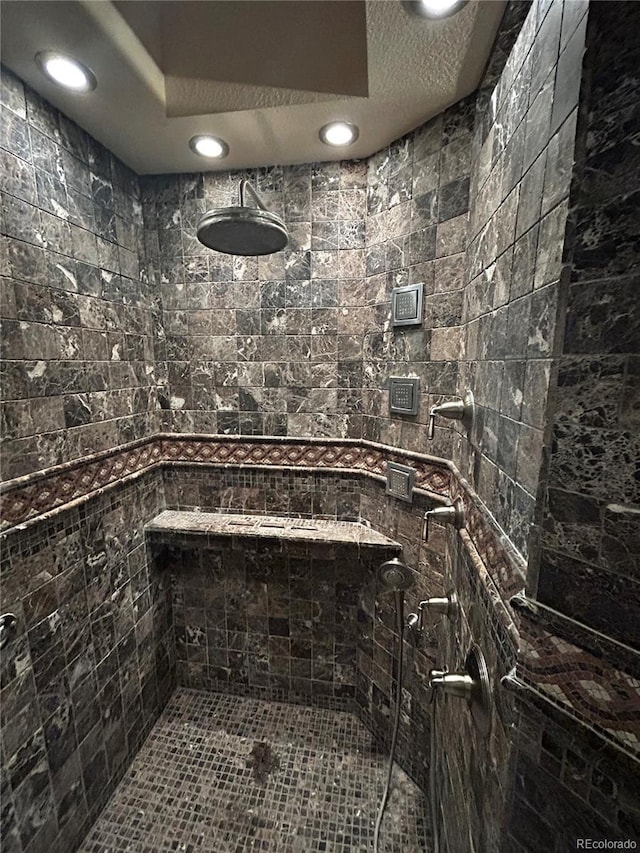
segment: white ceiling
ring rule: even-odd
[[[111,0],[5,0],[1,5],[1,61],[140,174],[243,168],[368,156],[476,89],[504,10],[505,0],[472,1],[451,19],[434,22],[408,16],[398,0]],[[67,93],[45,79],[32,59],[39,50],[58,50],[72,55],[93,69],[99,83],[96,90],[83,96]],[[360,139],[347,149],[330,149],[318,140],[318,128],[334,119],[348,120],[360,126]],[[231,150],[225,161],[205,161],[187,147],[191,135],[210,132],[225,139]]]

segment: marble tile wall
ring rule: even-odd
[[[494,63],[478,93],[471,170],[470,212],[462,322],[465,332],[460,357],[459,389],[472,388],[477,404],[477,419],[470,434],[455,447],[453,459],[520,553],[526,558],[544,447],[548,389],[555,337],[559,287],[572,167],[587,3],[558,1],[532,4],[499,77]]]
[[[638,231],[638,177],[640,162],[634,143],[637,107],[638,34],[640,11],[635,3],[593,4],[589,6],[576,157],[572,176],[570,237],[565,248],[566,271],[562,283],[560,324],[550,391],[550,446],[540,488],[541,525],[530,563],[528,590],[533,600],[524,610],[521,672],[529,682],[534,672],[547,703],[529,698],[520,709],[515,785],[505,851],[563,850],[579,836],[636,842],[640,835],[640,771],[637,763],[640,730],[636,724],[622,735],[620,719],[637,719],[639,711],[640,648],[637,628],[640,618],[638,457],[638,392],[637,363],[640,341],[638,318],[638,256],[631,234]],[[582,707],[593,709],[593,730],[575,723]],[[574,701],[567,701],[564,685],[575,679]],[[566,41],[567,63],[577,46]],[[565,654],[565,665],[558,667],[557,654]],[[616,748],[603,745],[603,738],[616,743]]]
[[[493,603],[478,576],[478,566],[464,534],[448,529],[447,534],[447,562],[444,588],[455,590],[460,603],[460,614],[454,625],[442,616],[436,626],[439,648],[438,666],[445,664],[452,670],[464,670],[467,652],[473,644],[479,645],[485,658],[491,687],[490,733],[485,734],[477,728],[466,702],[456,697],[438,696],[436,712],[436,735],[438,742],[437,772],[438,808],[442,849],[455,853],[468,849],[483,851],[499,851],[502,840],[506,808],[512,784],[511,758],[513,744],[514,698],[501,686],[501,680],[516,663],[517,650],[501,622],[497,620]]]
[[[563,23],[566,40],[575,29],[574,5],[558,3],[511,4],[506,14],[494,54],[476,98],[468,165],[470,177],[468,225],[461,279],[460,343],[457,352],[456,392],[473,389],[478,407],[476,420],[470,434],[458,429],[448,451],[465,479],[523,557],[528,557],[528,529],[533,518],[542,450],[561,258],[552,252],[563,245],[573,153],[578,94],[575,90],[570,110],[551,121]],[[490,587],[465,533],[447,532],[445,588],[454,588],[462,603],[460,618],[454,626],[443,619],[435,626],[436,664],[462,669],[470,643],[477,643],[486,655],[494,699],[490,734],[484,737],[476,728],[464,702],[443,696],[438,707],[440,759],[437,771],[443,850],[501,850],[513,783],[515,699],[500,683],[517,659],[518,649],[497,617]],[[559,103],[566,83],[559,81],[556,99]],[[481,557],[489,563],[490,555],[483,550]]]
[[[147,435],[157,429],[152,317],[155,300],[145,278],[138,178],[102,146],[3,68],[1,75],[0,188],[2,195],[1,333],[2,376],[2,467],[5,480]]]
[[[517,733],[514,766],[515,778],[510,793],[510,819],[499,850],[503,853],[530,853],[541,850],[557,853],[576,848],[576,839],[586,838],[613,843],[637,842],[640,837],[640,778],[635,760],[616,751],[603,751],[602,742],[596,734],[536,697],[528,697],[526,702],[517,702],[515,720]]]
[[[248,173],[142,177],[142,187],[147,253],[162,295],[163,329],[160,333],[159,393],[164,429],[191,432],[362,437],[425,452],[429,405],[455,393],[459,344],[474,102],[472,97],[364,162],[329,163],[255,170]],[[286,251],[266,258],[231,258],[205,249],[194,236],[198,219],[208,208],[236,204],[240,179],[249,178],[270,208],[284,217],[292,238]],[[424,282],[424,323],[414,328],[393,331],[390,324],[391,288],[411,282]],[[388,376],[419,376],[422,382],[418,417],[388,417]],[[442,427],[429,447],[431,453],[450,457],[453,431]]]
[[[2,651],[0,675],[2,722],[2,850],[20,853],[55,850],[65,853],[75,850],[124,773],[162,709],[175,684],[175,648],[168,574],[148,559],[143,530],[144,523],[161,509],[163,498],[161,473],[157,470],[104,495],[94,497],[47,520],[43,519],[4,535],[1,542],[2,562],[1,611],[17,615],[17,627]]]
[[[164,429],[182,432],[217,432],[221,434],[347,436],[361,436],[362,336],[368,321],[365,274],[366,163],[360,162],[266,168],[245,173],[144,177],[142,183],[146,249],[160,290],[163,309],[163,329],[159,349],[159,394]],[[291,240],[285,251],[261,258],[226,256],[206,249],[195,238],[196,223],[208,208],[237,204],[240,179],[249,178],[267,206],[286,220]]]
[[[462,307],[469,200],[469,182],[475,96],[470,96],[412,133],[372,156],[368,161],[366,237],[367,257],[367,294],[370,316],[363,338],[363,437],[373,440],[451,459],[454,433],[447,421],[438,425],[433,442],[426,441],[429,408],[456,393],[462,332]],[[423,284],[423,325],[394,328],[390,321],[392,288],[417,283]],[[389,416],[388,376],[410,376],[420,378],[420,402],[417,417]]]
[[[633,145],[634,130],[631,118],[636,103],[638,46],[632,35],[640,24],[639,10],[632,4],[615,4],[616,16],[606,16],[596,5],[589,22],[589,43],[584,69],[591,75],[590,90],[585,97],[585,151],[576,173],[575,243],[567,294],[566,320],[554,388],[551,450],[546,488],[537,592],[537,599],[590,628],[640,651],[640,494],[638,472],[640,453],[640,419],[638,367],[640,348],[640,323],[638,312],[639,256],[632,234],[637,232],[639,193],[630,175],[638,173],[640,161]],[[618,607],[623,596],[625,608]]]
[[[362,519],[362,477],[356,473],[345,473],[314,471],[240,468],[231,465],[224,469],[193,465],[182,465],[163,469],[167,509],[199,509],[203,511],[225,511],[309,517],[321,517],[355,521]]]
[[[173,609],[176,633],[177,679],[181,686],[247,695],[265,699],[353,710],[356,690],[356,653],[359,629],[357,609],[361,588],[372,584],[374,568],[390,555],[386,549],[359,549],[357,545],[244,538],[240,537],[191,536],[183,540],[179,535],[151,533],[158,563],[171,567],[173,594]]]

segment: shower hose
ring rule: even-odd
[[[379,853],[379,835],[389,795],[399,727],[402,691],[403,669],[403,640],[404,626],[403,603],[404,597],[401,591],[395,590],[395,604],[398,640],[398,673],[392,737],[388,769],[384,791],[376,819],[374,837],[374,853]],[[436,714],[437,692],[432,687],[431,704],[430,760],[429,779],[430,808],[433,842],[433,853],[440,853],[437,814],[436,772],[437,750]]]
[[[387,776],[383,796],[376,819],[374,837],[374,853],[379,853],[379,838],[381,826],[389,795],[399,726],[402,691],[403,667],[403,637],[404,627],[403,604],[404,596],[401,590],[394,590],[398,642],[398,664],[397,685],[395,701],[393,729]]]
[[[429,777],[429,792],[431,824],[433,845],[432,849],[432,853],[440,853],[439,835],[438,806],[437,801],[436,780],[438,749],[437,733],[436,729],[437,713],[436,707],[438,695],[436,689],[432,686],[431,704],[430,758]]]

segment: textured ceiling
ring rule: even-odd
[[[363,0],[317,0],[311,3],[306,0],[216,0],[212,2],[127,0],[114,4],[138,36],[165,75],[167,114],[171,116],[216,113],[324,99],[327,95],[367,97],[368,93],[366,10]],[[236,83],[248,86],[243,98],[241,86],[236,86],[232,98],[229,88],[219,83]],[[297,99],[290,90],[299,90]]]
[[[434,22],[409,17],[397,0],[181,0],[72,0],[14,0],[0,4],[3,63],[140,173],[187,172],[204,169],[228,169],[368,156],[476,89],[506,4],[500,0],[470,3],[450,20]],[[61,91],[40,74],[33,61],[34,54],[43,49],[65,51],[87,64],[96,73],[98,88],[83,97]],[[329,149],[318,140],[318,128],[334,119],[351,120],[360,127],[360,139],[348,149]],[[227,140],[231,150],[225,161],[211,162],[198,157],[188,149],[188,139],[197,133],[213,133]]]

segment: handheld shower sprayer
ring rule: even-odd
[[[378,853],[381,826],[389,795],[399,727],[403,676],[404,592],[412,586],[414,581],[410,568],[396,556],[379,565],[376,575],[376,580],[381,592],[393,592],[395,600],[396,630],[397,630],[398,665],[393,727],[389,762],[385,788],[375,823],[374,838],[374,853]]]
[[[379,566],[377,573],[377,578],[384,591],[394,592],[407,590],[413,585],[414,581],[409,567],[398,558],[394,557],[386,561]]]
[[[404,592],[413,585],[414,581],[410,568],[398,558],[394,557],[386,561],[379,566],[377,573],[377,580],[384,592],[393,592],[395,597],[396,623],[399,636],[402,637],[404,617]]]

